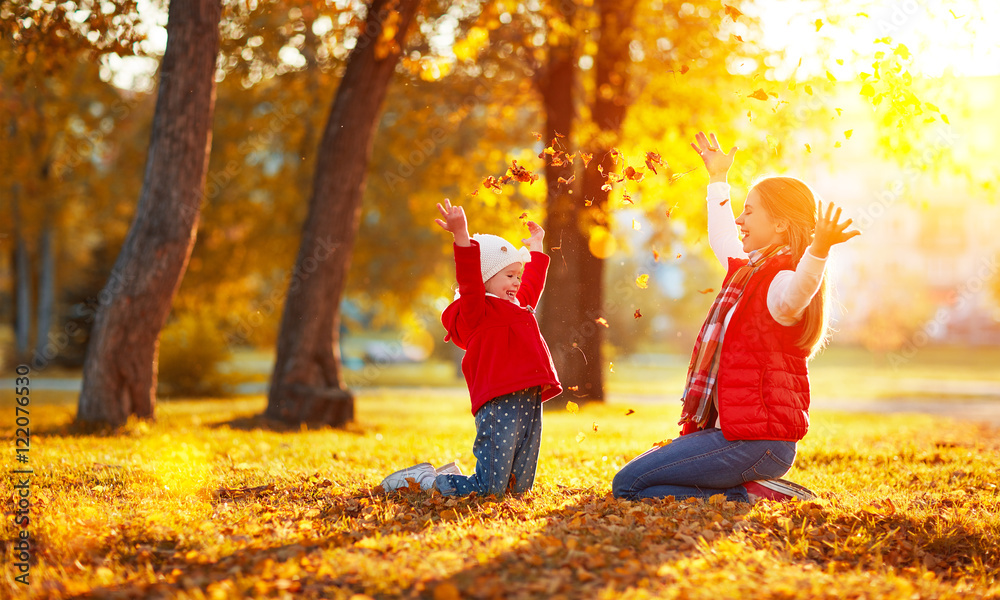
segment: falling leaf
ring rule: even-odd
[[[893,53],[905,60],[910,58],[910,53],[907,46],[901,43],[897,45]]]
[[[583,160],[585,168],[588,166],[593,157],[593,154],[580,151],[580,158]]]
[[[644,173],[641,171],[636,171],[633,167],[629,166],[625,169],[624,174],[627,179],[634,181],[641,181],[644,177]]]
[[[814,24],[815,26],[816,32],[821,31],[819,30],[823,27],[823,23],[822,19],[817,19]]]
[[[941,116],[941,118],[943,122],[950,125],[950,122],[947,116],[947,115],[942,113]]]
[[[566,185],[573,183],[574,180],[575,182],[575,175],[571,175],[568,179],[561,177],[558,178],[558,182],[561,184],[568,184]]]
[[[670,444],[673,441],[670,439],[666,439],[654,443],[652,447],[662,447]]]
[[[843,109],[841,108],[835,108],[835,112],[836,111],[838,116],[841,116],[843,111]]]
[[[595,322],[607,328],[610,326],[604,317],[599,317],[595,319]]]
[[[542,134],[541,134],[537,132],[532,132],[532,134],[536,139],[537,140],[541,141],[542,139]]]
[[[714,289],[712,288],[707,288],[703,290],[698,290],[698,293],[702,294],[706,294],[714,292]]]
[[[520,182],[525,182],[532,183],[539,178],[539,176],[530,172],[530,171],[522,166],[517,165],[516,160],[512,160],[511,167],[508,168],[507,175]]]
[[[567,401],[566,406],[567,411],[571,413],[571,414],[575,414],[579,412],[579,408],[578,404],[572,401]]]
[[[834,145],[835,148],[840,148],[842,145],[840,141],[836,141]]]
[[[636,285],[641,289],[646,289],[648,286],[649,274],[642,274],[637,277],[636,281]]]
[[[586,435],[582,432],[578,432],[577,436],[576,434],[576,439],[577,443],[581,443],[586,439]]]
[[[807,84],[807,85],[804,86],[804,89],[808,95],[813,95],[813,92],[811,86]]]
[[[635,413],[636,412],[632,409],[627,409],[626,413],[625,411],[625,416],[629,416]]]
[[[633,204],[633,202],[632,198],[627,189],[623,189],[622,192],[622,201],[625,203],[629,204]]]
[[[860,95],[870,97],[874,96],[875,92],[873,87],[871,84],[865,83],[861,88]]]
[[[723,4],[725,15],[729,17],[734,21],[744,14],[735,7]]]
[[[613,189],[611,183],[606,183],[602,185],[602,191],[609,192]]]
[[[570,391],[577,391],[579,388],[579,386],[571,386],[567,388]]]
[[[719,202],[720,207],[721,206],[725,206],[729,201],[729,198],[727,198]]]
[[[638,319],[642,317],[642,315],[640,311],[640,309],[636,309],[633,316],[634,316],[635,319]]]
[[[595,422],[593,422],[592,428],[594,432],[597,432],[599,427],[597,423]]]
[[[837,82],[836,78],[833,74],[828,71],[826,71],[826,75],[828,79],[832,82]]]
[[[633,218],[632,224],[632,228],[637,231],[641,229],[641,223],[634,219]]]
[[[734,34],[733,37],[740,42],[744,42],[743,38],[741,36],[737,35]]]
[[[609,368],[610,372],[614,373],[614,369],[613,362],[609,362]]]
[[[519,219],[523,220],[528,218],[528,214],[527,212],[523,212],[519,217]]]
[[[655,250],[652,250],[654,261],[655,262],[659,262],[660,255],[658,251],[654,249]]]
[[[476,189],[472,191],[471,196],[477,196],[480,190]]]
[[[807,152],[807,153],[811,153],[811,148],[810,144],[806,143],[804,145]]]
[[[850,139],[853,133],[853,129],[849,130],[846,130],[844,133],[846,139]]]
[[[591,199],[585,199],[584,203],[586,207],[592,206],[593,202],[593,200]]]
[[[758,89],[748,96],[752,98],[763,101],[767,100],[769,96],[763,89]]]

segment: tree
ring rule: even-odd
[[[368,9],[364,34],[357,42],[349,58],[320,143],[309,211],[303,228],[302,239],[282,317],[274,371],[272,375],[266,416],[283,421],[340,426],[353,419],[353,397],[342,380],[339,350],[340,301],[344,292],[353,247],[359,225],[361,201],[364,191],[374,135],[383,100],[396,67],[407,32],[418,8],[419,0],[375,0]]]
[[[168,41],[161,66],[158,96],[142,191],[134,220],[103,294],[108,298],[99,306],[85,361],[78,411],[78,420],[122,425],[130,415],[149,419],[155,416],[156,362],[159,335],[184,272],[195,239],[211,141],[211,126],[215,96],[215,69],[219,46],[220,0],[174,0],[170,3],[167,29]]]

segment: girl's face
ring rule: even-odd
[[[500,271],[485,282],[485,288],[487,293],[493,294],[502,299],[512,302],[516,302],[516,294],[519,288],[521,281],[521,272],[523,268],[523,263],[514,263]]]
[[[764,209],[756,188],[750,190],[746,199],[743,211],[735,221],[740,230],[742,236],[743,250],[748,253],[774,244],[787,244],[787,237],[785,233],[788,225],[783,221],[775,221],[769,213]]]

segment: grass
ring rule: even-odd
[[[820,492],[819,502],[745,505],[720,501],[617,502],[609,493],[611,477],[627,460],[675,432],[676,404],[584,405],[576,415],[567,411],[562,397],[548,403],[536,489],[519,499],[451,498],[418,492],[384,495],[376,485],[386,473],[426,459],[438,465],[456,459],[471,470],[474,426],[463,389],[428,391],[370,390],[358,397],[356,422],[345,429],[271,430],[255,417],[264,407],[263,398],[162,402],[156,423],[132,422],[115,436],[78,433],[69,424],[75,411],[71,394],[33,394],[31,464],[34,470],[30,532],[34,543],[30,594],[36,598],[105,597],[196,598],[528,598],[1000,598],[1000,500],[996,476],[1000,447],[996,429],[924,416],[872,416],[817,411],[790,477]],[[2,594],[24,595],[6,561]],[[8,512],[0,539],[9,558],[15,530]],[[3,418],[5,438],[12,437],[11,418]],[[13,492],[8,476],[2,482],[5,498]],[[14,415],[6,398],[0,409]]]

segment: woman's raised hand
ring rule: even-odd
[[[454,206],[450,203],[450,199],[446,198],[444,207],[439,203],[436,205],[444,220],[435,218],[435,222],[445,230],[451,232],[455,239],[455,243],[460,246],[466,246],[470,245],[467,224],[467,219],[463,208],[459,206]]]
[[[700,131],[696,136],[695,142],[690,143],[692,147],[702,159],[710,175],[710,182],[727,182],[727,174],[733,163],[738,148],[734,146],[728,153],[723,152],[714,132],[709,137]]]
[[[851,218],[840,223],[841,208],[835,206],[832,202],[828,203],[824,212],[822,201],[817,201],[817,220],[813,242],[810,247],[810,253],[819,258],[825,258],[833,245],[845,242],[862,233],[857,230],[845,231],[852,223]]]

